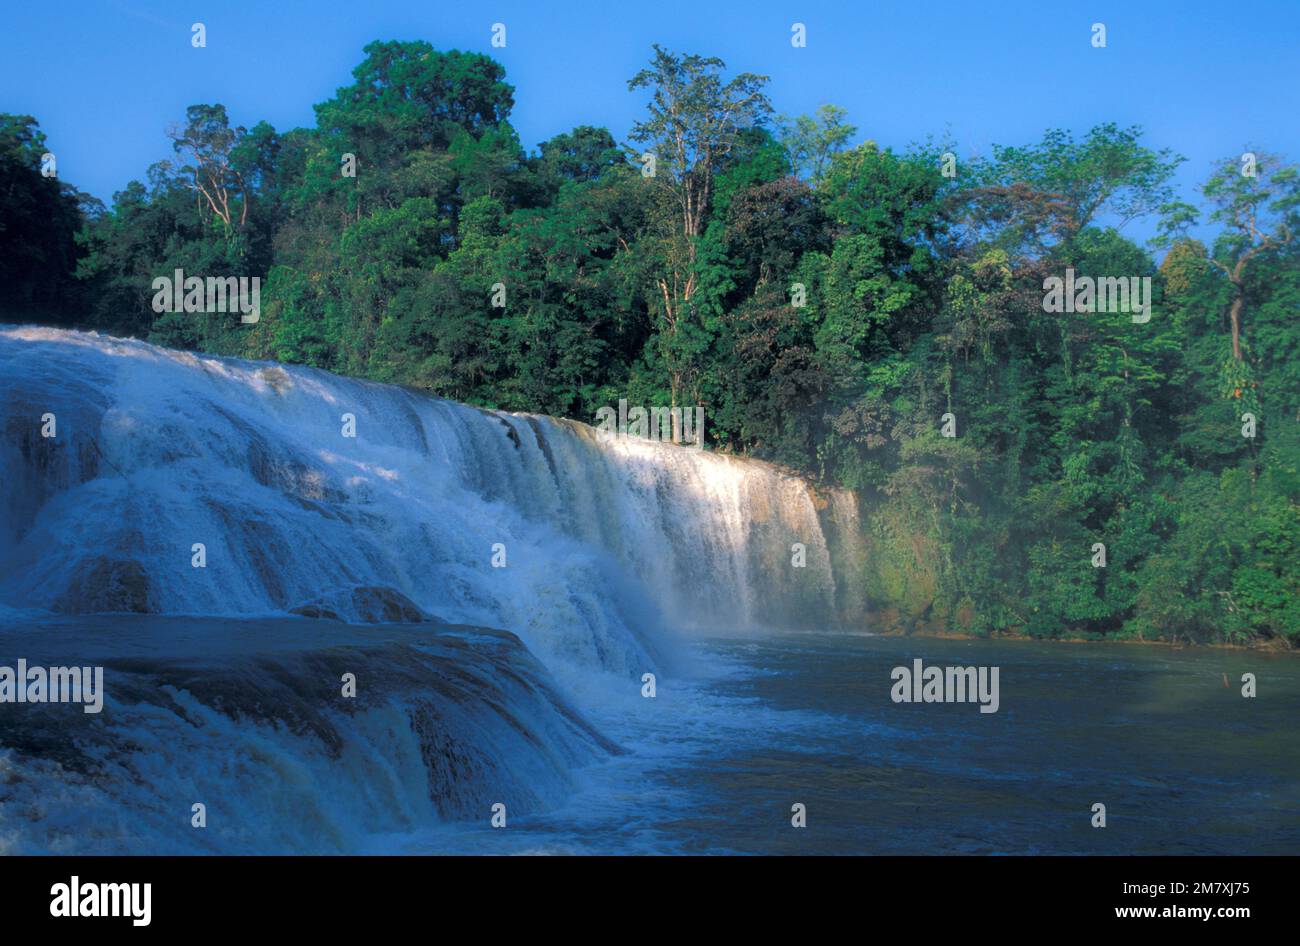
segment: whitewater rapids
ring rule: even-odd
[[[0,641],[13,659],[102,663],[108,695],[102,719],[55,707],[0,706],[0,851],[357,851],[367,838],[442,821],[485,818],[490,800],[507,797],[512,812],[546,809],[571,789],[571,772],[621,751],[584,718],[638,695],[643,675],[680,673],[682,637],[852,623],[860,616],[861,529],[851,494],[822,490],[764,463],[607,434],[575,421],[486,410],[313,369],[200,355],[89,333],[30,327],[0,329]],[[366,699],[340,704],[337,680],[351,667],[363,667]],[[206,799],[225,815],[202,833],[190,827],[190,805]]]
[[[663,658],[664,630],[828,626],[853,618],[855,582],[836,575],[853,561],[857,514],[850,494],[829,491],[819,497],[805,481],[759,463],[671,445],[617,437],[568,420],[482,410],[407,390],[290,366],[208,357],[98,335],[38,328],[0,330],[0,401],[5,435],[0,443],[0,604],[70,613],[100,611],[104,584],[129,583],[129,611],[263,617],[314,602],[354,621],[356,587],[391,586],[430,613],[450,621],[507,628],[541,656],[638,676]],[[792,567],[794,544],[804,545],[807,567]],[[206,568],[192,567],[195,543],[205,546]],[[53,414],[57,436],[42,437],[42,417]],[[343,436],[344,414],[354,416],[356,437]],[[493,567],[494,549],[504,553],[505,567]]]

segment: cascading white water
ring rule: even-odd
[[[607,722],[645,711],[638,693],[642,673],[680,670],[676,644],[683,633],[832,624],[856,609],[857,510],[850,494],[815,491],[768,465],[671,445],[621,439],[571,421],[488,411],[310,369],[200,356],[92,334],[28,327],[0,330],[0,659],[105,667],[105,711],[94,717],[66,705],[0,705],[0,852],[355,851],[449,820],[480,821],[497,800],[515,814],[548,808],[569,793],[574,771],[620,753],[583,713]],[[445,622],[505,629],[512,634],[418,623],[408,628],[372,628],[287,617],[292,612],[363,622],[410,616],[416,608]],[[197,832],[188,822],[195,800],[211,805],[211,824]],[[347,672],[357,676],[356,699],[341,697],[339,682]],[[793,566],[794,544],[804,546],[805,567]]]
[[[843,607],[816,497],[806,483],[766,465],[672,445],[620,438],[571,421],[485,411],[409,391],[297,367],[205,357],[97,335],[37,328],[0,331],[0,390],[5,418],[0,467],[5,479],[0,525],[0,604],[68,612],[126,610],[217,615],[268,615],[311,603],[356,619],[355,587],[390,586],[442,619],[512,629],[541,657],[634,675],[665,660],[663,630],[832,624]],[[206,548],[206,568],[191,567],[195,542]],[[806,567],[792,566],[794,543],[805,546]],[[42,437],[42,417],[53,414],[56,437]],[[344,414],[355,418],[355,437],[343,436]],[[836,495],[831,511],[842,515],[846,498]]]
[[[574,771],[619,751],[558,695],[546,672],[511,635],[479,629],[391,626],[365,629],[294,619],[239,620],[151,615],[83,615],[36,618],[0,632],[0,664],[11,664],[16,653],[52,666],[102,665],[106,695],[101,715],[64,704],[0,704],[0,853],[334,853],[375,849],[375,835],[399,836],[450,821],[475,820],[500,801],[516,816],[560,804],[574,786]],[[357,675],[356,695],[344,699],[337,684],[344,672]],[[203,830],[190,825],[193,803],[206,807]]]

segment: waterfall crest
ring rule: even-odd
[[[853,617],[856,509],[848,493],[817,494],[807,483],[768,465],[678,446],[618,437],[570,420],[482,410],[397,387],[345,378],[308,368],[203,356],[90,333],[26,327],[0,330],[0,375],[5,433],[0,449],[5,485],[0,501],[0,605],[68,613],[114,611],[264,617],[307,607],[348,620],[361,620],[365,589],[394,589],[425,612],[449,621],[510,629],[543,659],[634,675],[665,660],[669,628],[681,632],[762,626],[828,626]],[[792,565],[794,544],[803,545],[806,567]],[[42,437],[43,420],[52,414],[55,436]],[[202,544],[206,567],[194,567],[196,544]]]

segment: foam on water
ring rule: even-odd
[[[103,610],[92,595],[105,584],[131,586],[134,600],[152,612],[255,616],[317,601],[344,617],[358,618],[350,594],[356,586],[391,585],[440,618],[515,630],[542,657],[634,675],[666,658],[664,629],[828,625],[854,604],[837,576],[825,528],[852,534],[856,513],[847,494],[816,495],[806,482],[765,465],[671,445],[619,438],[570,421],[485,411],[412,392],[295,367],[205,357],[91,334],[22,327],[0,332],[0,408],[5,414],[0,466],[6,485],[0,500],[0,604],[68,612]],[[206,545],[207,568],[191,568],[192,543]],[[58,438],[40,437],[41,416],[57,417]],[[792,544],[806,546],[807,568],[791,568]],[[356,417],[356,438],[342,437],[343,414]],[[503,545],[508,567],[493,568],[493,548]]]
[[[0,621],[10,646],[26,640],[31,661],[61,636],[69,660],[83,665],[94,650],[107,668],[108,703],[102,718],[0,705],[0,844],[15,850],[362,850],[375,838],[415,836],[447,821],[483,819],[490,800],[509,795],[514,813],[560,805],[574,788],[573,772],[619,752],[580,713],[654,755],[653,727],[636,726],[641,674],[679,675],[687,670],[680,635],[743,628],[835,624],[856,615],[857,510],[850,495],[823,491],[765,464],[683,447],[619,438],[572,421],[484,410],[311,369],[209,357],[85,333],[28,327],[0,330]],[[358,589],[391,589],[442,621],[513,631],[545,667],[462,630],[463,646],[371,640],[363,628],[282,617],[303,605],[353,621],[367,619]],[[344,653],[385,696],[359,712],[336,701]],[[300,626],[319,639],[288,656],[271,656],[249,626],[276,637]],[[222,830],[190,830],[190,803],[215,797]],[[53,619],[107,611],[146,612],[157,617]],[[188,615],[221,616],[196,639]],[[791,567],[795,543],[806,548],[807,568]],[[206,547],[206,568],[192,567],[193,544]],[[356,438],[342,436],[345,414],[355,418]],[[48,414],[54,415],[57,437],[40,435]]]
[[[0,647],[44,666],[104,666],[105,698],[102,714],[86,714],[78,704],[0,705],[0,853],[350,852],[364,848],[373,834],[403,834],[485,814],[499,801],[518,816],[562,803],[574,786],[573,771],[620,751],[574,710],[514,635],[482,629],[397,625],[369,628],[302,620],[102,615],[51,618],[5,629]],[[190,822],[193,803],[205,805],[207,826],[198,831]],[[342,696],[343,674],[355,676],[355,698]]]

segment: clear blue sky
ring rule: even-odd
[[[1169,147],[1189,158],[1178,179],[1186,197],[1214,159],[1250,148],[1278,151],[1300,161],[1300,1],[1118,0],[905,0],[710,2],[706,0],[445,3],[377,0],[155,2],[151,0],[84,0],[76,3],[8,3],[0,21],[0,110],[37,116],[58,158],[61,177],[104,199],[171,152],[163,130],[195,102],[222,102],[239,124],[266,119],[281,130],[313,123],[312,107],[349,81],[364,44],[373,39],[425,39],[437,47],[482,51],[501,60],[517,93],[512,121],[528,148],[577,124],[605,125],[622,141],[642,104],[625,82],[648,58],[651,43],[723,57],[730,68],[771,75],[770,94],[778,111],[795,114],[829,101],[846,107],[861,134],[891,147],[950,131],[961,154],[987,153],[991,144],[1032,142],[1049,126],[1082,132],[1100,121],[1142,124],[1152,145]],[[209,29],[207,49],[190,47],[190,25],[199,20]],[[808,47],[792,48],[789,28],[796,20],[807,25]],[[1109,47],[1092,49],[1090,26],[1105,22]],[[490,47],[491,24],[507,24],[507,48]],[[1143,239],[1151,229],[1139,224],[1129,234]]]

